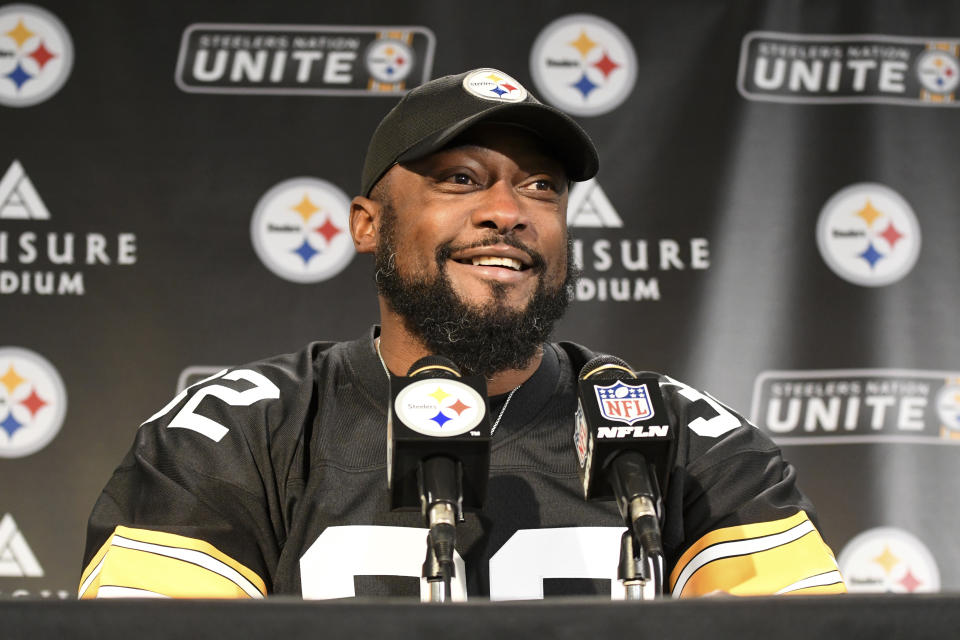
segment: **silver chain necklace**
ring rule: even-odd
[[[511,389],[497,417],[490,430],[490,436],[493,436],[504,415],[508,405],[515,394],[522,384]],[[379,337],[375,339],[375,345],[378,356],[389,381],[390,377],[390,373],[385,363],[380,347],[380,339]]]
[[[490,433],[491,437],[492,437],[505,413],[506,409],[512,398],[517,391],[521,385],[518,385],[510,391],[498,416],[496,420],[491,427]]]

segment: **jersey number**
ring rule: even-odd
[[[688,422],[688,427],[697,434],[704,437],[719,437],[741,426],[741,421],[717,400],[708,394],[699,391],[671,378],[667,377],[668,383],[679,387],[679,393],[692,403],[704,401],[718,414],[708,420],[700,416]]]
[[[610,579],[612,599],[623,599],[624,592],[616,576],[622,527],[569,527],[565,528],[518,530],[489,560],[489,586],[491,600],[543,599],[543,579],[556,578]],[[427,529],[368,525],[330,526],[313,543],[300,560],[302,596],[311,599],[329,599],[355,596],[354,576],[386,575],[420,577],[425,551]],[[462,559],[456,555],[456,574],[452,589],[453,600],[466,600],[465,571]],[[425,584],[421,579],[421,597],[425,592]]]
[[[185,389],[163,408],[142,424],[148,423],[166,414],[186,396],[191,388],[215,379],[220,379],[233,381],[244,380],[253,384],[252,388],[240,391],[221,385],[214,384],[200,389],[189,399],[168,424],[166,428],[185,428],[201,434],[216,442],[220,441],[229,431],[225,426],[209,418],[200,415],[194,412],[202,400],[208,396],[215,397],[231,406],[248,406],[263,399],[275,399],[279,397],[279,388],[260,373],[247,369],[240,369],[228,372],[224,370]]]

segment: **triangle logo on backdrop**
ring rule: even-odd
[[[575,183],[571,190],[568,203],[567,222],[569,227],[594,228],[623,228],[623,222],[597,180],[593,178],[584,182]]]
[[[50,219],[50,214],[20,162],[15,159],[10,166],[0,182],[0,219]]]
[[[24,537],[18,528],[12,516],[7,512],[0,521],[0,577],[44,577],[44,572]]]

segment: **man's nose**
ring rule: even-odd
[[[524,229],[527,223],[521,197],[509,182],[500,180],[482,192],[482,198],[472,213],[472,221],[478,227],[494,229],[501,234]]]

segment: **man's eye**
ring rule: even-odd
[[[552,180],[543,178],[532,181],[527,188],[537,191],[557,191],[556,185]]]
[[[447,180],[449,182],[460,185],[469,185],[474,184],[474,180],[468,175],[463,173],[457,173],[448,177]]]

